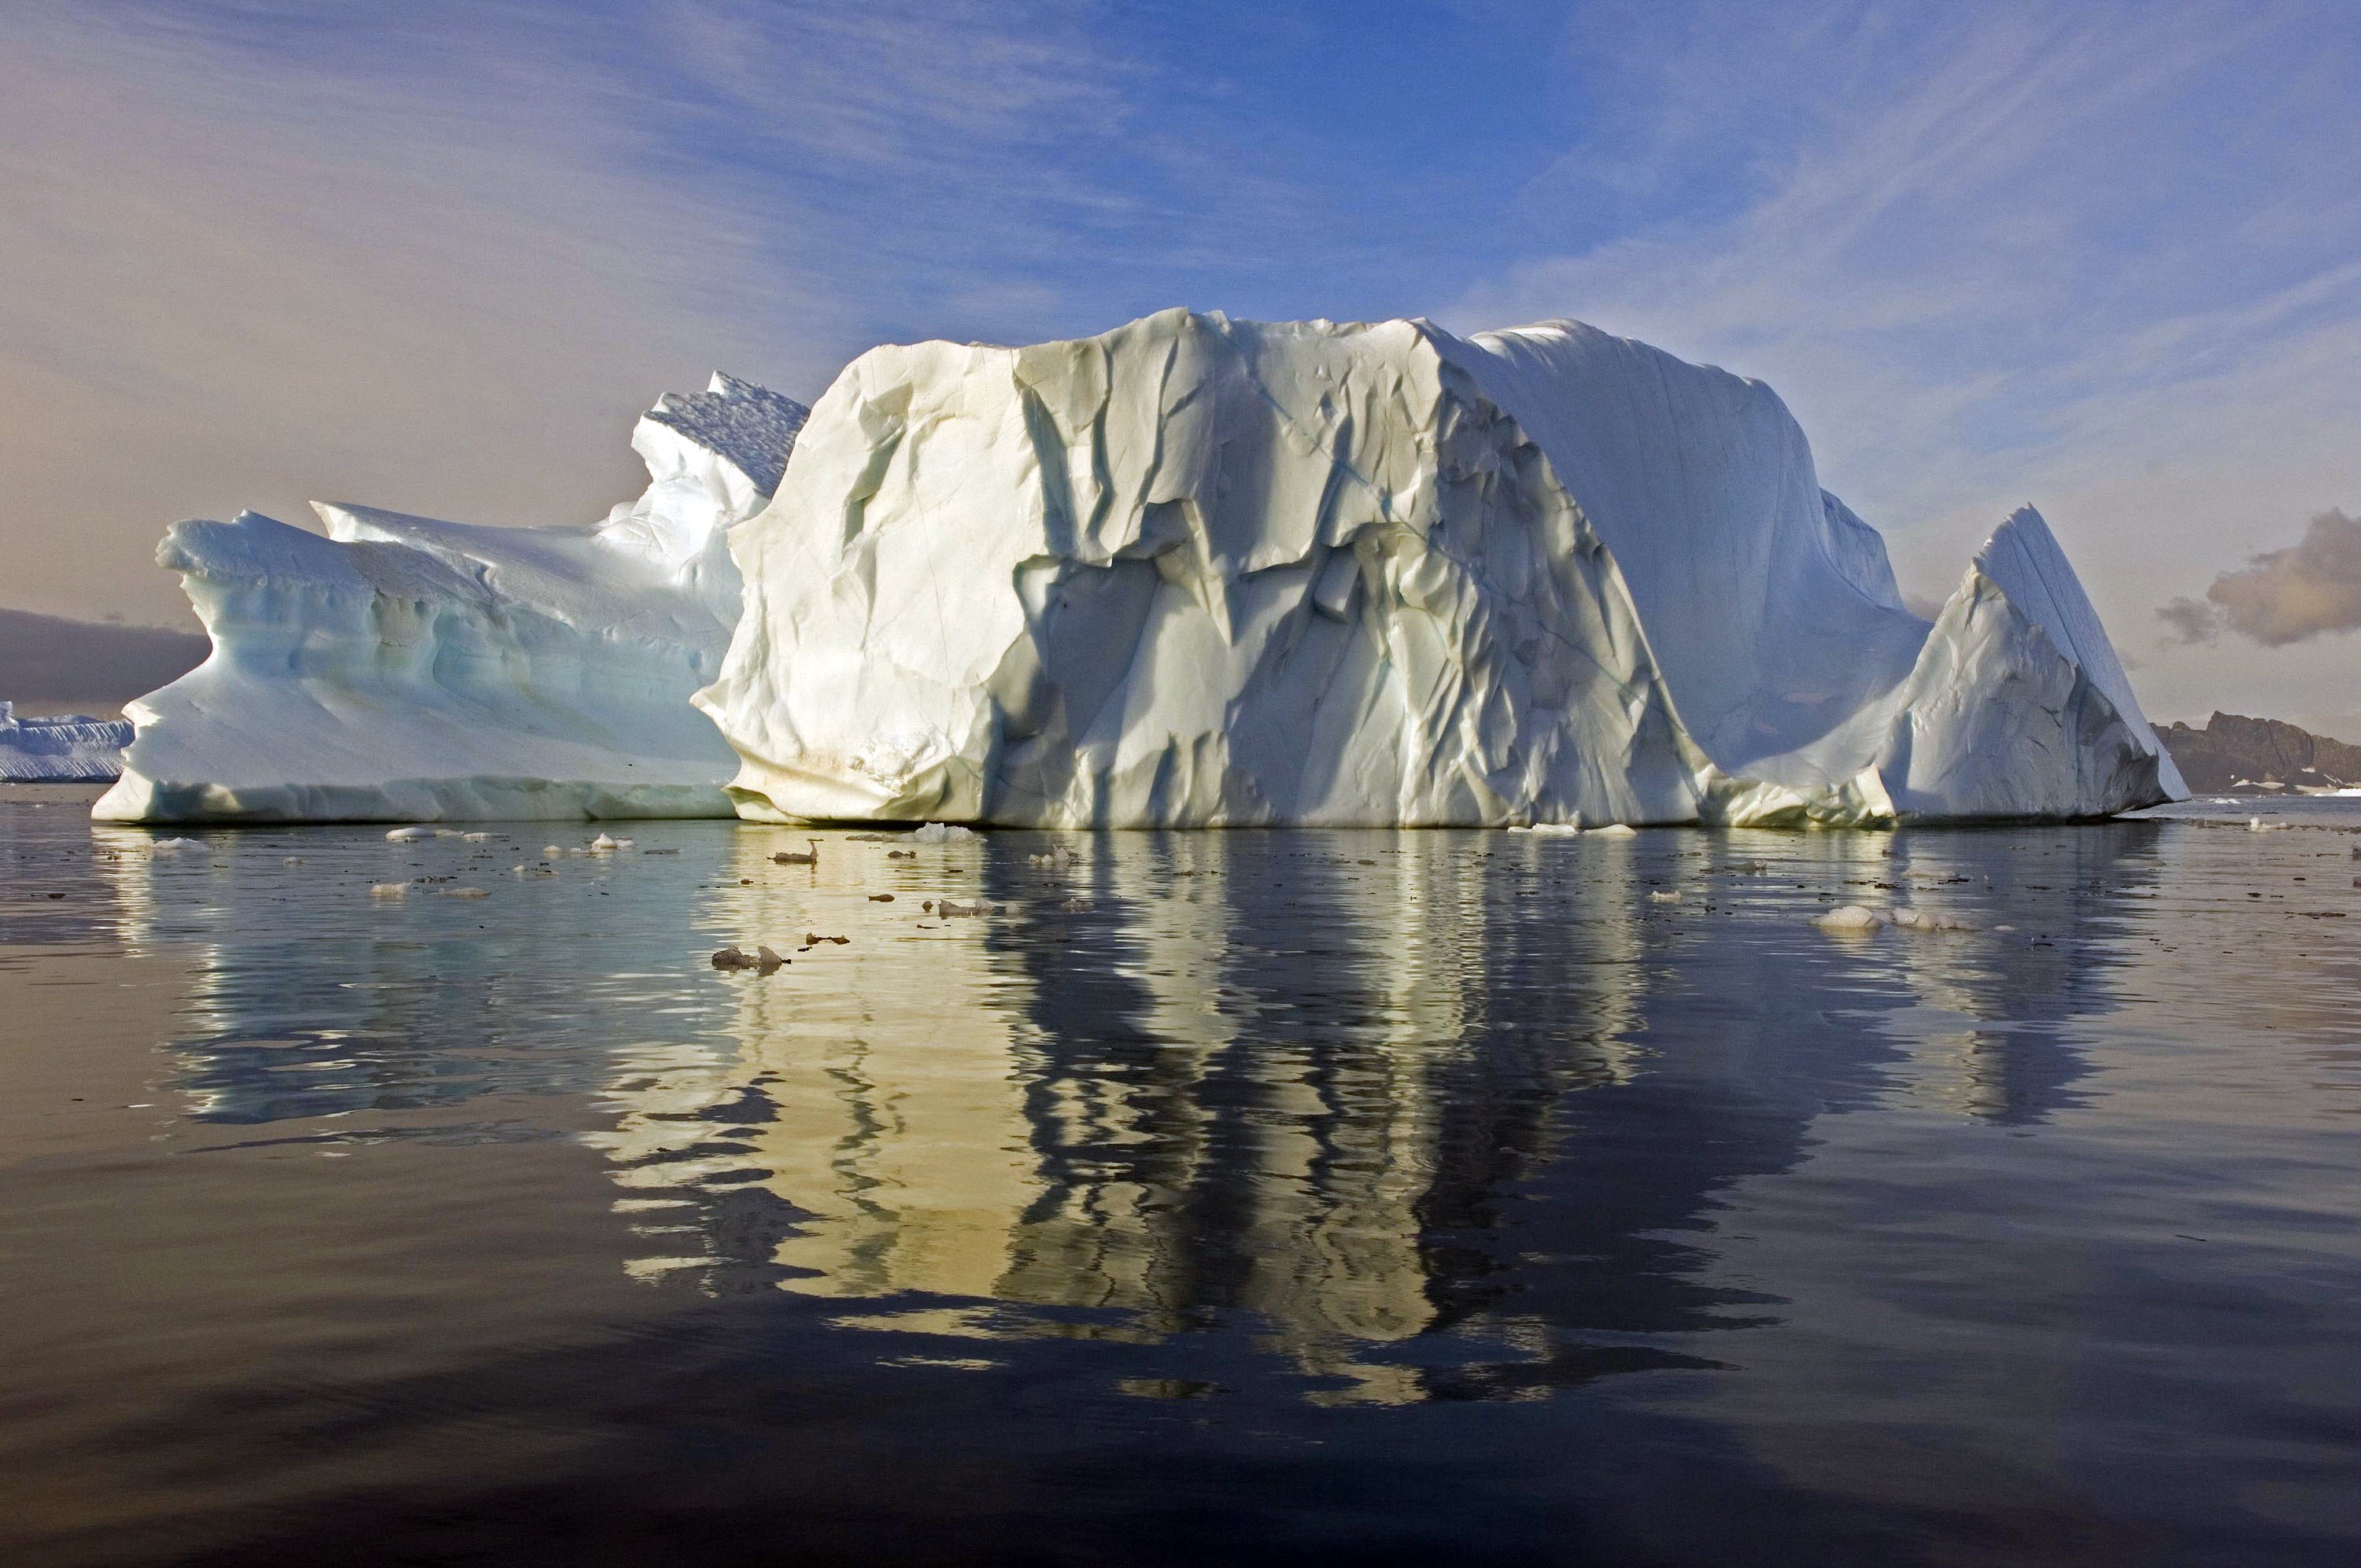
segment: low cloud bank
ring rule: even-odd
[[[205,658],[211,648],[205,636],[164,629],[82,621],[12,609],[0,609],[0,699],[38,706],[71,705],[110,709],[178,678]]]
[[[2169,601],[2156,612],[2170,630],[2173,641],[2211,642],[2226,628],[2269,648],[2303,641],[2323,633],[2361,630],[2361,521],[2334,508],[2312,518],[2303,537],[2293,546],[2252,556],[2245,569],[2218,576],[2202,601],[2186,596]]]

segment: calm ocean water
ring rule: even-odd
[[[88,823],[72,792],[14,791],[0,800],[0,1552],[6,1563],[2352,1563],[2361,1549],[2361,801],[2235,806],[2090,827],[1888,833],[1648,832],[1624,839],[1446,832],[1024,835],[913,848],[824,832],[817,867],[774,864],[805,833],[731,824],[638,824],[618,854],[543,856],[597,831],[495,824],[492,840],[390,844],[380,827],[192,832],[193,849]],[[1808,920],[1839,901],[1933,911],[1975,930],[1829,938]],[[712,969],[716,947],[765,942],[795,960],[769,976]],[[996,912],[935,920],[920,903],[947,894]]]

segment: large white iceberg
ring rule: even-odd
[[[1822,823],[2100,816],[2185,795],[2061,551],[2030,508],[2004,523],[1933,624],[1903,607],[1879,535],[1819,488],[1805,436],[1768,387],[1566,321],[1462,340],[1424,322],[1259,324],[1175,309],[1093,338],[1019,348],[930,343],[871,350],[819,400],[770,506],[731,532],[745,605],[718,680],[696,696],[742,760],[729,791],[743,817],[1087,826]]]
[[[724,535],[769,499],[807,410],[752,384],[717,376],[705,394],[664,397],[631,437],[652,477],[648,491],[595,525],[533,528],[475,527],[348,505],[317,504],[327,538],[258,515],[175,524],[159,548],[159,563],[179,572],[214,646],[200,668],[126,707],[137,729],[120,780],[93,811],[110,821],[558,818],[730,815],[720,786],[735,765],[730,749],[687,697],[712,677],[737,619],[740,584]]]
[[[80,714],[17,718],[11,702],[0,701],[0,781],[11,783],[97,782],[116,779],[122,768],[121,752],[133,738],[130,723]]]

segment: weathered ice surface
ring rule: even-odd
[[[2026,510],[2003,525],[1933,626],[1903,607],[1878,534],[1819,488],[1804,434],[1767,387],[1568,322],[1460,339],[1423,323],[1258,324],[1171,310],[1094,338],[1018,348],[934,343],[873,349],[819,402],[769,507],[731,534],[746,605],[718,680],[696,696],[742,759],[730,790],[742,816],[1085,826],[1789,823],[2104,815],[2180,793],[2092,609],[2040,518]]]
[[[1985,544],[1938,618],[1903,695],[1902,710],[1878,759],[1878,771],[1899,816],[1921,818],[2089,815],[2188,797],[2180,772],[2146,719],[2095,613],[2040,514],[2027,507],[2012,515]]]
[[[98,818],[126,821],[542,818],[728,815],[731,751],[687,696],[713,676],[737,616],[740,584],[724,533],[766,502],[807,411],[758,387],[717,376],[707,393],[666,397],[637,424],[632,444],[650,469],[649,490],[595,525],[538,528],[475,527],[342,504],[317,504],[327,538],[258,515],[175,524],[159,548],[159,563],[179,572],[214,646],[201,667],[126,708],[137,728],[120,781],[94,807]]]
[[[41,718],[16,718],[11,702],[0,701],[0,781],[16,783],[93,782],[115,779],[122,770],[121,752],[132,739],[132,725],[127,721],[104,719],[80,714]]]

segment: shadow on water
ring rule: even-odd
[[[206,836],[207,850],[166,861],[101,835],[102,873],[123,942],[199,955],[172,1054],[195,1159],[231,1159],[288,1141],[352,1149],[566,1140],[593,1151],[613,1196],[596,1238],[664,1309],[648,1325],[594,1345],[486,1351],[258,1415],[231,1402],[175,1414],[247,1464],[292,1445],[368,1444],[377,1479],[294,1497],[181,1561],[618,1561],[1246,1562],[1348,1549],[1366,1561],[1811,1559],[1853,1545],[1896,1562],[1926,1558],[1923,1518],[1795,1488],[1706,1421],[1576,1393],[1727,1371],[1727,1346],[1783,1318],[1783,1300],[1715,1271],[1726,1193],[1806,1161],[1823,1122],[1902,1097],[1950,1116],[2027,1127],[2081,1104],[2092,1072],[2067,1026],[2112,1008],[2121,912],[2158,876],[2158,824],[2004,832],[1646,834],[1624,840],[1422,832],[1116,835],[1083,840],[1071,870],[1034,864],[1049,837],[1008,833],[888,860],[887,846],[829,834],[816,868],[772,864],[781,835],[707,824],[645,829],[676,857],[560,858],[540,877],[535,833],[489,846],[390,846],[363,831]],[[560,1434],[461,1478],[412,1482],[401,1453],[443,1440],[456,1410]],[[1977,929],[1900,942],[1824,938],[1807,917],[1846,898],[1943,913]],[[715,973],[702,957],[723,941],[771,942],[797,961],[770,977]],[[394,875],[454,878],[373,905],[353,888]],[[980,916],[925,917],[920,902],[947,894],[1001,906]],[[474,904],[436,896],[464,882],[493,890]]]

